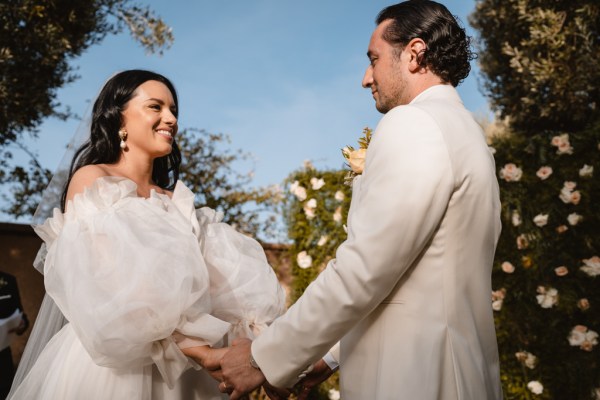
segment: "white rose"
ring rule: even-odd
[[[322,178],[320,179],[316,179],[318,178],[315,177],[311,178],[310,182],[313,190],[318,190],[324,186],[325,184],[324,180]]]
[[[515,182],[520,180],[522,176],[522,170],[513,163],[508,163],[501,169],[499,174],[500,178],[501,178],[508,182]]]
[[[297,263],[300,268],[305,269],[311,267],[312,263],[312,257],[305,252],[307,251],[303,251],[297,254]]]
[[[501,268],[505,273],[512,274],[515,270],[515,269],[514,265],[507,261],[506,261],[501,264]]]
[[[552,168],[548,166],[542,166],[536,173],[537,176],[542,180],[544,180],[548,178],[553,172]]]
[[[527,388],[533,393],[537,395],[542,394],[544,389],[542,384],[538,381],[531,381],[527,384]]]
[[[503,288],[500,289],[495,291],[492,291],[492,309],[495,311],[500,311],[502,307],[503,301],[505,297],[506,292],[507,291]]]
[[[342,213],[341,206],[339,207],[337,207],[333,215],[333,220],[338,223],[340,223],[342,219]]]
[[[573,149],[570,145],[569,139],[569,135],[567,134],[561,134],[563,135],[553,137],[551,141],[552,145],[558,148],[557,153],[558,154],[572,154],[573,150]]]
[[[593,174],[593,170],[594,170],[593,166],[591,166],[584,164],[584,165],[579,171],[579,175],[582,177],[591,177]]]
[[[517,352],[515,355],[517,359],[527,367],[531,369],[534,369],[537,364],[537,357],[531,353],[530,353],[526,351],[520,351],[522,352]]]
[[[338,390],[331,388],[328,392],[328,398],[331,400],[340,400],[340,393]]]
[[[547,289],[543,287],[539,287],[537,291],[541,294],[536,296],[539,305],[543,308],[550,308],[558,302],[558,291],[553,288]]]
[[[306,202],[303,208],[306,215],[308,219],[312,219],[316,216],[314,211],[317,207],[317,203],[316,199],[312,198]]]
[[[298,200],[303,201],[306,199],[307,195],[306,189],[298,184],[292,189],[292,187],[290,187],[290,189],[291,193],[295,195],[298,199]]]
[[[520,214],[517,212],[519,211],[514,210],[512,213],[511,217],[511,221],[514,227],[518,226],[522,224],[522,220]]]
[[[353,172],[360,174],[362,173],[364,169],[366,153],[366,149],[360,149],[351,151],[349,155],[348,162]]]
[[[586,340],[586,333],[588,329],[586,326],[582,325],[576,325],[569,334],[568,339],[570,345],[573,346],[581,346]]]
[[[533,221],[538,227],[542,227],[546,225],[548,222],[548,214],[538,214],[538,215],[534,217]]]
[[[581,222],[583,218],[582,216],[576,213],[572,213],[568,215],[567,219],[569,223],[569,224],[574,226]]]
[[[322,235],[316,245],[320,247],[326,244],[328,240],[328,236],[326,235]]]
[[[579,268],[589,276],[596,276],[600,275],[600,257],[596,256],[594,256],[589,259],[584,259],[583,261],[585,265]]]
[[[345,197],[344,193],[342,191],[338,190],[335,194],[334,196],[335,200],[337,200],[339,202],[343,201]]]

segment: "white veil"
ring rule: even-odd
[[[10,393],[6,399],[10,399],[27,374],[31,369],[40,354],[52,337],[65,325],[67,321],[50,296],[45,295],[14,378]],[[61,207],[61,196],[68,178],[71,163],[76,152],[89,137],[91,122],[91,104],[87,110],[74,135],[69,142],[65,153],[49,184],[42,194],[42,198],[32,218],[32,226],[41,225],[47,218],[52,216],[53,210]],[[42,275],[47,250],[44,242],[39,250],[33,265]]]

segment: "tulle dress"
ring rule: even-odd
[[[69,322],[51,339],[11,399],[85,399],[221,399],[216,382],[195,363],[183,355],[181,348],[205,344],[219,348],[235,337],[252,337],[285,311],[285,295],[265,257],[262,247],[254,240],[237,232],[227,224],[220,223],[220,214],[208,208],[194,209],[194,193],[178,181],[171,198],[153,191],[149,198],[137,197],[135,183],[125,178],[103,177],[75,197],[64,214],[55,209],[53,217],[35,228],[48,249],[44,265],[45,287]]]

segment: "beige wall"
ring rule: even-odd
[[[42,241],[40,240],[29,225],[0,223],[0,270],[11,274],[16,277],[24,310],[30,320],[30,326],[23,336],[19,337],[12,345],[13,359],[18,363],[32,328],[44,295],[43,277],[32,265]],[[274,268],[282,284],[288,293],[291,283],[290,262],[288,254],[288,246],[279,244],[262,244],[269,262]]]

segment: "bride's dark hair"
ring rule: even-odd
[[[64,212],[67,189],[74,173],[83,166],[94,164],[112,164],[118,161],[121,153],[120,142],[118,132],[122,125],[122,113],[127,103],[135,95],[137,87],[148,81],[157,81],[165,84],[172,94],[175,105],[174,113],[177,118],[178,111],[178,100],[175,88],[167,78],[157,73],[144,70],[128,70],[119,73],[112,77],[103,87],[93,106],[89,139],[78,149],[74,156],[69,169],[69,175],[61,196],[61,207]],[[173,141],[171,154],[154,159],[152,178],[155,184],[163,189],[172,190],[177,182],[181,160],[181,154],[176,142]]]

